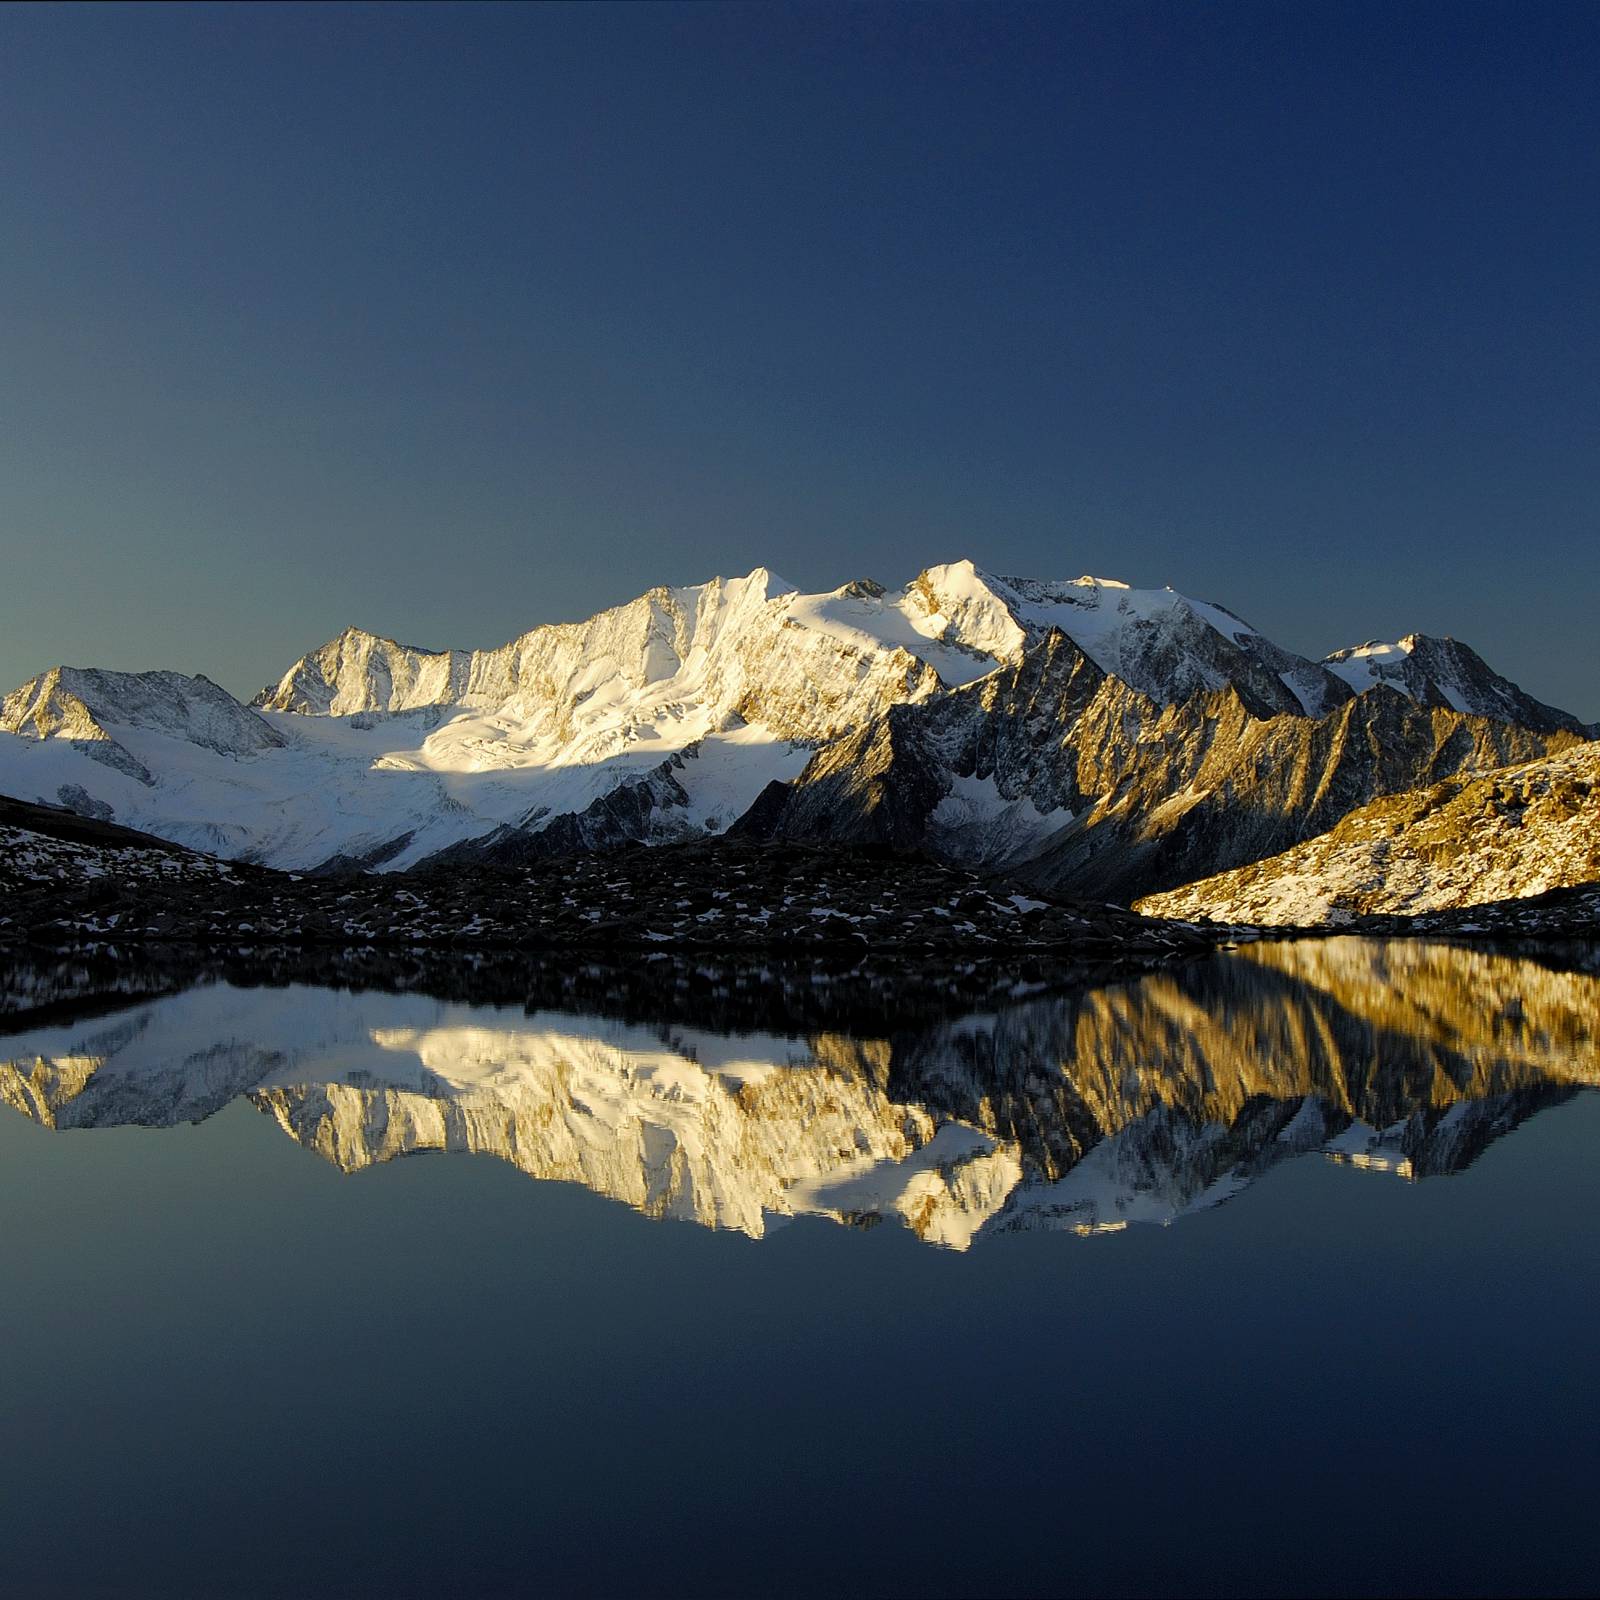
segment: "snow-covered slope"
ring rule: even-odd
[[[149,787],[158,780],[138,754],[142,746],[157,759],[158,769],[171,744],[190,745],[219,756],[240,757],[277,747],[281,742],[263,720],[208,679],[166,671],[138,674],[58,667],[30,681],[0,702],[0,731],[33,741],[60,740],[88,758]]]
[[[1350,697],[1348,687],[1321,666],[1277,646],[1244,621],[1220,606],[1190,599],[1170,589],[1140,590],[1112,580],[1084,577],[1067,583],[979,575],[1013,618],[1036,639],[1055,627],[1068,636],[1104,671],[1166,705],[1232,684],[1260,715],[1295,711],[1318,717]]]
[[[838,593],[797,608],[791,588],[760,568],[747,578],[651,593],[584,624],[541,628],[496,651],[429,653],[351,630],[295,666],[253,713],[228,700],[234,715],[261,730],[262,749],[234,749],[224,761],[198,759],[196,747],[177,748],[169,717],[139,741],[117,735],[118,762],[90,761],[92,731],[61,721],[41,729],[14,719],[28,743],[0,744],[0,789],[28,799],[106,807],[117,820],[187,844],[285,867],[310,867],[335,857],[402,867],[453,844],[511,824],[535,828],[582,811],[619,787],[670,775],[681,802],[663,817],[662,838],[726,827],[769,782],[796,775],[814,746],[892,704],[926,698],[942,685],[933,660],[959,679],[993,664],[913,628],[910,613],[881,598]],[[927,660],[905,647],[919,640]]]
[[[189,677],[169,670],[139,674],[59,667],[32,680],[0,703],[0,730],[35,737],[106,738],[109,730],[154,734],[183,740],[222,755],[247,755],[280,743],[265,722],[204,676]]]
[[[1138,908],[1151,915],[1288,926],[1337,925],[1364,914],[1412,914],[1516,899],[1600,880],[1600,742],[1589,742],[1548,758],[1375,801],[1349,814],[1329,831],[1291,850],[1141,901]]]
[[[7,698],[0,713],[0,793],[72,807],[203,850],[292,869],[338,864],[401,869],[469,841],[516,833],[564,850],[634,837],[652,842],[727,828],[773,784],[792,781],[820,748],[848,739],[892,710],[975,692],[1062,633],[1101,671],[1136,690],[1148,719],[1203,692],[1232,691],[1250,717],[1321,715],[1352,697],[1346,677],[1280,648],[1220,606],[1090,578],[1061,582],[995,577],[964,561],[929,568],[900,590],[861,580],[825,594],[801,595],[766,569],[684,588],[661,588],[581,623],[540,627],[493,651],[425,651],[352,628],[299,661],[249,709],[203,678],[56,668]],[[1045,840],[1065,821],[1058,798],[974,789],[954,796],[937,823],[968,860],[1000,861]],[[1548,712],[1490,673],[1497,715]],[[1383,679],[1417,698],[1446,694],[1435,675]],[[1466,683],[1459,647],[1449,684]],[[1039,706],[1045,723],[1060,724],[1057,708]]]
[[[972,682],[1059,628],[1103,669],[1164,704],[1231,684],[1260,701],[1264,712],[1297,711],[1316,715],[1351,696],[1345,682],[1317,664],[1282,649],[1223,608],[1165,590],[1136,590],[1115,581],[1088,577],[1062,582],[996,577],[963,561],[929,568],[899,591],[862,579],[826,594],[801,595],[766,571],[686,589],[660,589],[582,624],[538,628],[509,645],[490,652],[426,652],[352,629],[299,662],[255,703],[268,710],[340,714],[451,705],[505,708],[565,707],[593,692],[599,667],[631,692],[666,684],[676,699],[688,694],[722,699],[757,678],[786,719],[808,724],[793,732],[818,736],[783,669],[814,669],[827,655],[824,640],[866,661],[900,652],[928,665],[946,687]],[[794,630],[799,640],[777,650],[774,629]],[[838,717],[829,715],[823,733],[836,732]]]
[[[539,627],[495,651],[428,653],[352,629],[299,662],[255,703],[269,711],[341,715],[434,708],[466,708],[493,713],[515,727],[517,740],[583,741],[585,755],[603,754],[670,721],[762,720],[783,738],[827,738],[858,714],[860,704],[926,694],[942,682],[965,682],[996,665],[991,655],[966,647],[945,619],[905,591],[890,595],[862,582],[825,595],[803,596],[764,568],[745,577],[676,589],[661,588],[582,623]]]

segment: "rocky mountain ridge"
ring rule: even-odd
[[[874,841],[918,849],[965,868],[1023,873],[1033,883],[1122,898],[1164,890],[1302,844],[1373,798],[1552,754],[1584,731],[1575,718],[1534,701],[1460,644],[1414,636],[1393,647],[1361,646],[1318,663],[1284,650],[1220,606],[1101,580],[1002,579],[960,562],[929,569],[896,591],[863,579],[823,595],[801,595],[770,572],[650,593],[582,623],[538,628],[495,651],[420,651],[354,628],[299,661],[247,709],[203,678],[55,669],[8,697],[0,711],[0,792],[110,818],[217,856],[291,869],[403,870],[424,862],[522,862],[636,841],[647,845],[738,830],[755,839]]]
[[[1347,814],[1329,830],[1289,850],[1139,901],[1140,908],[1155,916],[1196,917],[1269,926],[1338,926],[1372,915],[1411,915],[1544,894],[1600,882],[1600,741],[1591,741],[1536,760],[1471,777],[1457,776],[1421,789],[1378,799]]]
[[[764,839],[813,839],[931,849],[948,858],[1011,871],[1030,881],[1118,899],[1171,887],[1204,875],[1205,863],[1241,865],[1321,833],[1362,803],[1459,773],[1480,773],[1572,745],[1572,736],[1421,706],[1386,685],[1348,700],[1321,718],[1286,716],[1259,719],[1232,686],[1162,708],[1103,671],[1057,633],[1009,667],[921,705],[900,706],[819,752],[795,780],[770,789],[736,828]]]
[[[1545,732],[1565,731],[1580,737],[1593,737],[1600,729],[1580,723],[1575,716],[1538,701],[1492,669],[1470,647],[1454,639],[1411,634],[1393,643],[1374,641],[1332,653],[1322,664],[1359,694],[1381,683],[1397,688],[1420,705],[1491,717]]]
[[[264,721],[207,678],[166,671],[133,674],[57,666],[0,700],[0,730],[35,740],[59,739],[95,761],[153,787],[157,779],[117,738],[114,730],[129,728],[191,744],[220,756],[243,757],[281,746],[282,741]]]

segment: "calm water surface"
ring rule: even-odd
[[[996,1009],[800,1025],[777,1008],[762,1032],[696,1001],[620,1016],[441,1000],[431,995],[210,981],[156,998],[101,998],[93,1012],[11,1013],[0,1041],[0,1586],[15,1595],[1434,1593],[1593,1591],[1600,1582],[1595,1334],[1600,1257],[1600,980],[1592,953],[1549,960],[1417,944],[1338,941],[1258,947],[1120,985],[1060,995],[1018,991]]]

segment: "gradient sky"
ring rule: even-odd
[[[492,646],[538,623],[579,617],[648,588],[768,565],[808,589],[867,574],[891,583],[963,554],[1002,573],[1112,576],[1219,600],[1306,654],[1413,630],[1456,634],[1540,697],[1600,717],[1600,6],[1295,4],[805,5],[0,9],[0,688],[57,663],[201,671],[245,696],[350,622],[423,645]]]

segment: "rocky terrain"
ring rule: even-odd
[[[478,948],[739,950],[953,954],[1051,952],[1081,960],[1160,958],[1203,948],[1207,939],[1183,924],[1168,924],[1104,903],[1035,897],[932,861],[886,852],[850,852],[791,845],[760,847],[736,840],[703,840],[649,851],[641,847],[535,862],[525,867],[454,866],[397,877],[358,875],[312,877],[216,860],[59,811],[0,801],[0,940],[59,947],[89,941],[158,941],[240,946],[283,943]]]
[[[1282,648],[1220,605],[1103,580],[1000,577],[962,562],[930,568],[897,590],[862,579],[825,594],[800,594],[769,571],[649,594],[581,623],[537,628],[495,651],[423,651],[353,628],[298,661],[247,708],[203,678],[57,668],[23,686],[0,705],[0,792],[126,825],[231,861],[308,875],[518,869],[631,843],[662,847],[730,835],[772,847],[883,846],[1026,886],[1029,896],[1129,901],[1250,865],[1316,838],[1375,801],[1551,756],[1593,734],[1573,715],[1535,700],[1458,641],[1416,635],[1339,650],[1319,663]],[[705,928],[731,919],[749,936],[759,918],[706,907]],[[354,900],[335,900],[318,908],[337,927]],[[540,904],[558,920],[577,907]]]
[[[1425,928],[1513,927],[1542,932],[1559,916],[1575,921],[1600,895],[1600,741],[1590,741],[1545,758],[1378,799],[1350,813],[1329,830],[1293,849],[1140,901],[1139,908],[1159,917],[1198,917],[1268,926],[1341,926],[1374,916],[1410,917],[1449,910],[1453,918],[1425,917]]]
[[[1363,803],[1460,773],[1476,774],[1572,745],[1576,737],[1421,705],[1382,685],[1321,716],[1257,716],[1233,686],[1163,707],[1105,674],[1070,641],[1053,634],[1012,666],[923,704],[899,707],[819,752],[795,780],[769,789],[734,830],[761,838],[880,842],[1004,868],[1034,883],[1126,900],[1269,855],[1321,833]]]

